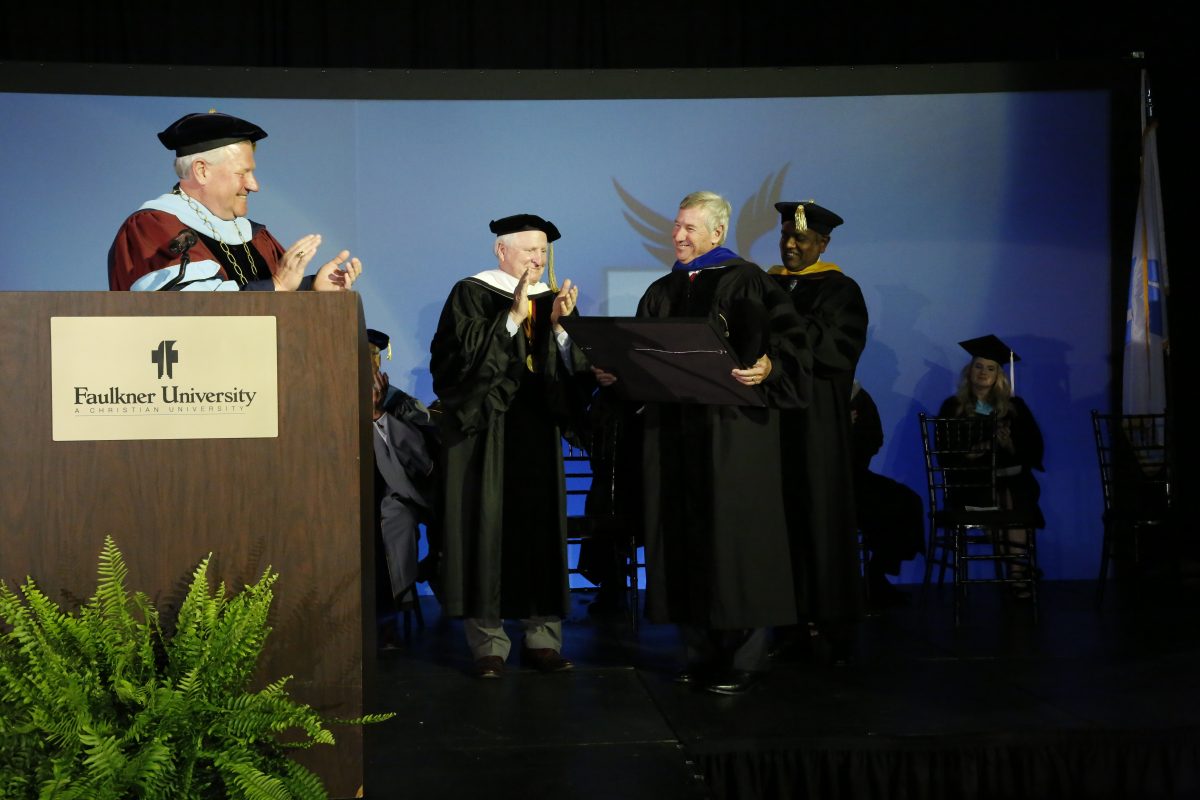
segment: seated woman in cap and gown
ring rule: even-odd
[[[286,250],[262,225],[246,218],[248,194],[259,190],[254,175],[254,143],[268,135],[259,126],[228,114],[187,114],[157,135],[163,146],[176,152],[175,169],[180,180],[171,191],[149,201],[123,222],[107,255],[110,290],[158,291],[317,290],[347,290],[361,270],[361,263],[344,251],[321,267],[316,275],[304,277],[304,271],[322,241],[320,235],[308,234]]]
[[[1040,488],[1033,471],[1043,471],[1044,441],[1038,424],[1027,404],[1013,393],[1012,384],[1001,365],[1019,360],[1013,351],[993,334],[958,343],[973,357],[961,371],[956,393],[942,402],[938,417],[960,417],[989,416],[995,419],[997,487],[1001,493],[1000,502],[1007,508],[1028,512],[1036,529],[1044,528],[1045,522],[1039,503]],[[1022,548],[1028,540],[1027,531],[1016,529],[1008,531],[1008,543],[1016,549]],[[1018,598],[1028,598],[1029,589],[1018,584],[1016,589]],[[1009,575],[1016,577],[1017,566],[1011,565]]]

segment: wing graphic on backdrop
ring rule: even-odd
[[[778,172],[768,175],[762,182],[757,192],[748,198],[737,215],[736,228],[736,250],[743,258],[748,258],[751,248],[757,240],[776,229],[778,217],[773,205],[779,201],[784,180],[791,163],[784,165]],[[625,205],[623,216],[632,228],[644,238],[643,247],[657,260],[669,265],[674,263],[674,250],[670,245],[674,220],[657,212],[637,199],[613,177],[613,185]]]
[[[752,247],[763,235],[778,230],[779,215],[773,205],[779,201],[784,180],[790,166],[788,162],[778,172],[766,177],[755,194],[747,198],[737,216],[736,231],[737,254],[749,260]]]
[[[644,238],[643,247],[657,260],[669,266],[675,262],[674,249],[670,246],[674,222],[673,218],[663,216],[638,200],[626,190],[613,178],[614,187],[626,206],[623,216],[633,229]]]

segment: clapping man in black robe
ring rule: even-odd
[[[533,214],[520,214],[491,222],[497,267],[456,282],[443,309],[431,347],[430,369],[441,412],[437,417],[444,443],[443,493],[439,528],[440,562],[439,600],[446,615],[464,618],[465,632],[479,678],[500,678],[511,646],[502,620],[520,618],[523,629],[522,662],[543,672],[560,672],[573,666],[562,655],[561,621],[568,604],[565,503],[561,430],[573,419],[582,419],[586,402],[595,385],[586,361],[559,321],[575,310],[579,292],[568,279],[559,290],[542,282],[549,256],[549,245],[561,236],[553,223]]]

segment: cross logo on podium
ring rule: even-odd
[[[151,361],[157,365],[159,379],[164,378],[164,371],[167,378],[173,378],[173,365],[179,362],[179,355],[175,348],[175,340],[162,340],[152,352]]]

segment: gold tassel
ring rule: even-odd
[[[551,290],[555,292],[559,292],[559,287],[557,283],[554,266],[554,249],[553,244],[548,244],[547,262],[548,284]]]
[[[801,202],[797,206],[794,213],[794,225],[797,233],[805,233],[808,229],[805,208],[805,203]]]
[[[528,300],[528,314],[523,324],[524,332],[526,339],[527,349],[531,350],[533,345],[533,335],[535,318],[535,305],[533,300]],[[530,372],[534,372],[534,364],[531,351],[526,356],[526,367]]]

